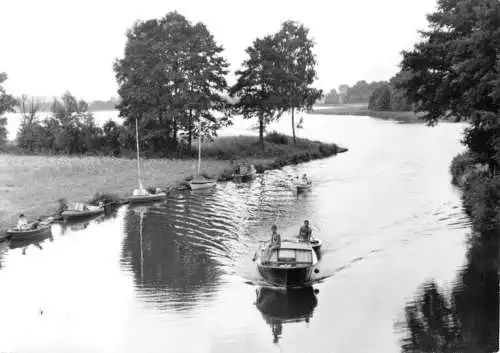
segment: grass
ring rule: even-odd
[[[100,200],[117,201],[129,191],[137,186],[137,162],[133,159],[106,157],[33,156],[23,155],[0,154],[0,192],[2,196],[0,200],[0,230],[5,229],[14,224],[18,215],[23,212],[29,219],[52,215],[60,209],[60,200],[92,202],[96,203]],[[258,172],[329,156],[343,151],[335,145],[301,139],[297,139],[297,145],[290,144],[291,138],[271,134],[266,139],[264,152],[258,142],[258,137],[248,136],[222,137],[203,145],[201,167],[203,174],[223,180],[230,179],[237,161],[244,160],[255,165]],[[195,174],[197,159],[141,159],[142,181],[145,187],[159,187],[163,189],[177,186]]]
[[[331,106],[328,108],[315,110],[310,113],[313,114],[336,115],[366,116],[382,119],[389,120],[393,120],[405,123],[424,123],[420,118],[425,114],[421,113],[414,113],[411,111],[373,111],[369,109],[367,105],[353,104],[346,104],[344,105]]]

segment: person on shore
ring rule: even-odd
[[[26,230],[28,228],[28,224],[27,220],[24,215],[25,214],[20,214],[17,221],[17,229],[20,230]]]
[[[298,237],[300,241],[309,242],[311,241],[312,230],[309,226],[309,221],[307,220],[305,220],[303,226],[302,225],[299,231],[299,235]]]

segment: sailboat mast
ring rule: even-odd
[[[140,170],[140,163],[139,144],[138,125],[138,120],[136,117],[136,140],[137,158],[137,166],[138,178],[139,188],[142,189],[141,177]]]
[[[197,175],[200,175],[201,163],[201,121],[199,125],[198,142],[198,164]]]

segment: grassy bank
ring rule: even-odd
[[[64,198],[70,201],[88,201],[97,193],[110,193],[122,196],[137,185],[136,160],[107,157],[30,156],[22,155],[0,154],[0,192],[3,196],[0,200],[0,230],[4,230],[13,224],[20,213],[24,213],[29,218],[52,215],[59,208],[58,199]],[[266,139],[265,148],[263,152],[256,137],[243,136],[231,137],[222,137],[203,146],[202,165],[203,172],[220,180],[230,179],[234,166],[234,162],[244,159],[256,165],[258,171],[275,168],[330,156],[342,151],[335,145],[301,139],[297,140],[297,146],[293,146],[289,137],[278,134],[270,134]],[[165,189],[177,186],[187,178],[195,173],[196,159],[169,160],[165,159],[141,160],[142,168],[142,177],[144,186],[156,186]]]
[[[367,105],[352,104],[347,104],[345,105],[330,106],[327,108],[317,109],[312,111],[311,114],[336,115],[368,116],[381,119],[388,120],[393,120],[398,121],[404,123],[420,123],[424,122],[419,118],[424,114],[422,113],[414,113],[410,111],[404,111],[400,112],[394,111],[373,111],[369,109]]]
[[[500,177],[491,177],[487,165],[482,164],[479,158],[469,151],[456,156],[453,160],[450,167],[450,172],[452,175],[452,182],[463,190],[462,198],[465,211],[470,216],[474,229],[483,234],[500,227]]]

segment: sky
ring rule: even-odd
[[[318,78],[314,85],[326,91],[344,84],[352,85],[361,80],[372,81],[387,80],[398,71],[402,50],[410,49],[419,39],[418,31],[427,28],[426,15],[435,9],[437,0],[284,0],[255,0],[249,1],[227,0],[81,0],[2,0],[2,19],[0,23],[0,72],[6,72],[9,77],[4,86],[12,95],[59,96],[67,90],[85,100],[105,100],[117,95],[117,86],[112,67],[114,60],[123,56],[126,30],[136,21],[162,17],[170,11],[178,11],[193,23],[203,22],[225,50],[223,54],[230,64],[229,83],[235,83],[234,74],[246,57],[245,49],[257,38],[278,31],[282,22],[292,20],[300,22],[310,29],[310,35],[315,41]]]

